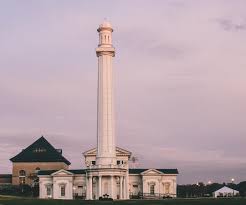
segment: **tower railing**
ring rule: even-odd
[[[91,165],[86,168],[88,169],[92,169],[105,168],[109,168],[113,169],[118,168],[123,169],[127,169],[127,165],[125,164],[119,164],[115,165],[111,164],[112,165]]]

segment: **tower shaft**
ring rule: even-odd
[[[116,164],[115,141],[115,134],[114,113],[113,90],[112,60],[115,54],[115,50],[112,44],[112,32],[113,30],[110,24],[106,22],[105,22],[98,27],[99,37],[99,44],[96,50],[97,55],[98,59],[98,93],[97,123],[97,154],[96,163],[97,165],[108,166]]]

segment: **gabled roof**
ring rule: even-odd
[[[148,169],[140,174],[145,175],[160,175],[164,173],[160,171],[155,169]]]
[[[126,156],[130,157],[132,153],[122,148],[118,147],[116,147],[116,155],[119,156]],[[83,153],[84,156],[96,156],[97,152],[96,148],[92,148],[94,149],[91,149]]]
[[[56,176],[63,175],[63,176],[66,175],[73,175],[73,173],[68,170],[61,169],[51,174],[52,176]]]
[[[66,158],[62,156],[61,152],[57,150],[42,136],[32,144],[18,154],[14,157],[10,159],[10,161],[15,162],[63,162],[68,165],[72,164],[66,159]]]
[[[50,175],[55,173],[61,170],[40,170],[38,173],[38,175]],[[83,169],[78,169],[76,170],[65,170],[68,172],[75,174],[85,174],[85,170]]]
[[[129,169],[129,174],[144,174],[144,172],[146,172],[148,170],[157,170],[157,171],[162,173],[165,174],[178,174],[178,170],[176,169]]]
[[[223,192],[221,193],[225,192],[229,193],[229,192],[233,193],[234,192],[238,193],[240,191],[227,187],[228,186],[223,186],[223,187],[213,192],[213,193],[218,192]]]

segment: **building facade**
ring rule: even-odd
[[[112,60],[115,55],[115,49],[112,44],[112,34],[113,30],[110,22],[103,22],[97,30],[99,33],[99,43],[96,52],[98,59],[98,89],[97,98],[98,102],[97,113],[97,147],[84,153],[86,169],[76,170],[70,170],[60,169],[47,171],[43,170],[38,173],[40,189],[40,198],[68,199],[72,199],[76,197],[84,198],[89,200],[102,198],[123,199],[128,199],[133,196],[149,198],[161,198],[167,196],[176,197],[176,180],[178,172],[177,169],[129,169],[129,160],[131,156],[131,152],[116,146],[115,139],[115,126],[114,109],[113,86],[113,74]]]
[[[77,198],[86,199],[99,199],[99,197],[109,197],[115,199],[144,198],[153,198],[176,197],[177,176],[178,172],[177,169],[129,169],[128,166],[131,153],[123,148],[116,147],[116,161],[118,173],[114,170],[114,172],[106,168],[102,168],[99,172],[96,163],[96,148],[90,150],[84,153],[86,169],[74,170],[55,170],[41,171],[39,172],[40,188],[40,198],[69,199]],[[122,167],[127,169],[127,173],[119,171]],[[93,170],[93,174],[91,174],[91,170]]]

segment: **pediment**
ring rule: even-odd
[[[131,156],[131,152],[128,151],[122,148],[118,147],[116,147],[116,155],[119,156]],[[96,148],[92,148],[94,149],[91,149],[83,153],[84,156],[96,156],[97,152]]]
[[[74,174],[66,170],[62,169],[60,170],[59,170],[51,174],[53,176],[71,176]]]
[[[123,155],[126,156],[124,155],[131,156],[132,153],[129,151],[119,147],[116,147],[116,155],[118,156]]]
[[[238,192],[238,191],[233,189],[226,186],[223,187],[216,191],[214,192],[223,192],[221,193],[226,192]]]
[[[96,148],[92,148],[94,149],[91,149],[83,153],[84,156],[96,156]]]
[[[141,173],[141,175],[162,175],[163,173],[155,169],[149,169]]]

